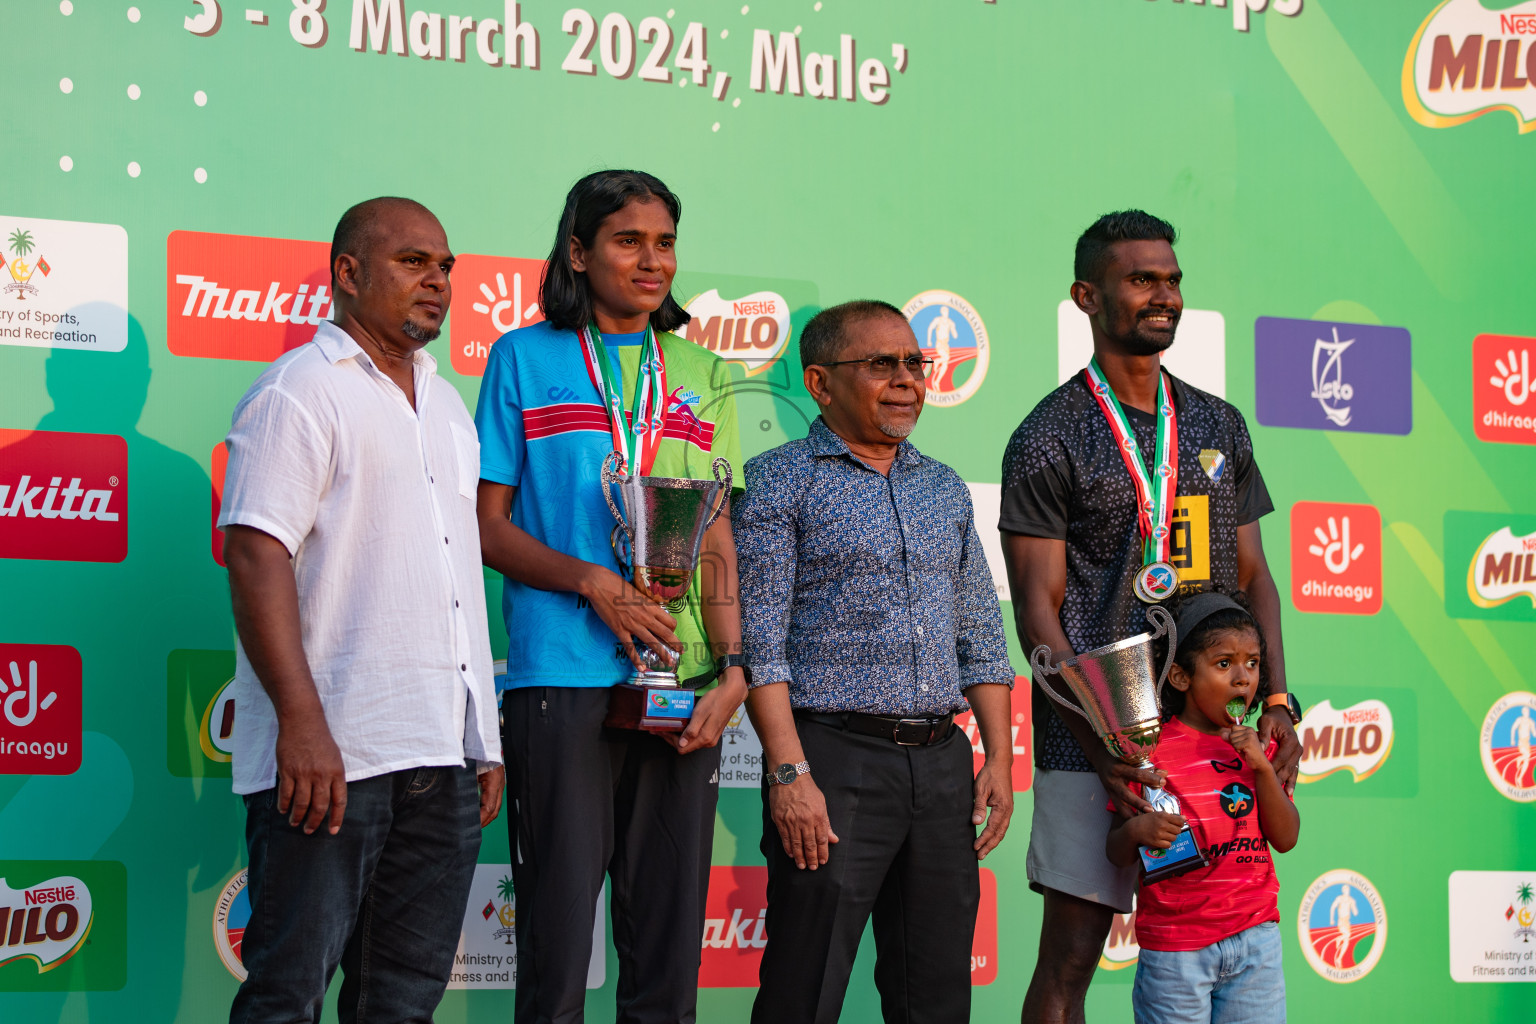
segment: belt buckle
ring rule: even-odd
[[[933,725],[928,719],[900,719],[894,724],[892,738],[897,745],[908,746],[925,745],[931,741]],[[903,739],[904,727],[914,727],[921,730],[919,739]],[[906,735],[912,735],[909,730]]]

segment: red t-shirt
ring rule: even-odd
[[[1204,948],[1265,921],[1278,921],[1278,881],[1256,811],[1255,773],[1235,750],[1220,737],[1203,734],[1174,719],[1165,724],[1152,761],[1168,775],[1167,789],[1177,800],[1209,862],[1208,866],[1140,888],[1135,924],[1139,946],[1158,951],[1190,951]]]

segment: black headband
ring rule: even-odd
[[[1240,613],[1251,622],[1254,622],[1252,615],[1229,596],[1215,591],[1198,594],[1181,602],[1175,617],[1177,634],[1181,641],[1192,635],[1199,624],[1212,615],[1230,609]]]

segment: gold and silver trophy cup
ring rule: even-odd
[[[696,569],[704,535],[723,510],[730,492],[733,472],[727,459],[717,458],[712,462],[713,480],[702,480],[631,475],[622,471],[620,453],[612,452],[602,461],[601,482],[604,497],[617,523],[611,535],[612,546],[621,563],[630,571],[634,586],[675,614],[683,610]],[[694,692],[681,686],[675,670],[651,649],[636,643],[643,666],[628,681],[613,687],[606,725],[620,728],[682,730],[693,714]]]
[[[1162,607],[1153,605],[1145,613],[1154,630],[1067,659],[1052,667],[1050,646],[1042,644],[1031,653],[1030,663],[1035,681],[1058,704],[1085,718],[1113,756],[1134,767],[1153,770],[1151,756],[1160,738],[1162,721],[1159,696],[1175,657],[1177,633],[1172,616]],[[1204,854],[1187,823],[1169,850],[1139,848],[1148,884],[1207,864]],[[1146,787],[1143,795],[1156,811],[1180,814],[1178,799],[1164,789]],[[1160,674],[1155,674],[1152,642],[1166,635],[1169,647]],[[1048,675],[1060,675],[1078,702],[1067,701],[1046,681]]]

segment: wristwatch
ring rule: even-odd
[[[1300,704],[1293,691],[1279,694],[1273,694],[1265,698],[1266,711],[1271,707],[1284,707],[1292,721],[1293,725],[1300,725],[1303,716]]]
[[[737,653],[724,655],[716,659],[715,665],[717,676],[722,676],[725,670],[731,667],[737,667],[741,668],[748,686],[752,685],[752,674],[745,655]]]
[[[809,761],[802,761],[796,764],[786,763],[781,764],[768,773],[769,784],[787,785],[793,782],[800,775],[810,773]]]

